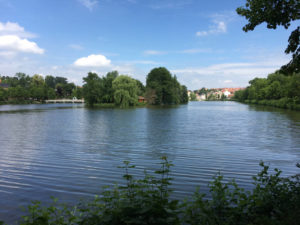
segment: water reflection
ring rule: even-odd
[[[30,200],[41,200],[45,202],[49,201],[49,196],[54,195],[65,201],[72,203],[77,202],[81,198],[89,199],[99,192],[101,186],[112,184],[116,181],[120,183],[123,171],[117,168],[125,160],[129,160],[138,166],[134,174],[138,176],[142,175],[144,169],[154,169],[158,167],[159,157],[165,155],[176,164],[173,169],[175,195],[181,197],[192,194],[197,185],[201,185],[203,191],[207,191],[207,184],[219,170],[228,178],[234,178],[244,187],[248,189],[251,185],[251,176],[257,173],[259,169],[258,162],[263,160],[275,167],[279,167],[284,171],[284,175],[291,175],[297,173],[297,168],[293,165],[300,160],[300,113],[278,109],[252,106],[231,102],[192,102],[187,105],[167,108],[154,107],[120,110],[122,109],[89,109],[81,106],[61,105],[57,104],[49,105],[1,106],[0,107],[0,218],[11,222],[21,213],[18,206],[28,204]]]

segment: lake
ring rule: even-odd
[[[22,213],[20,206],[27,206],[33,199],[48,203],[51,195],[69,203],[75,203],[83,199],[90,199],[100,193],[102,185],[111,185],[116,182],[122,183],[123,170],[119,168],[124,160],[129,160],[138,167],[132,173],[140,177],[145,169],[152,170],[157,169],[161,156],[167,156],[175,165],[172,169],[174,196],[180,198],[191,195],[199,184],[203,193],[208,191],[208,182],[220,171],[228,179],[234,178],[244,188],[251,189],[251,177],[260,171],[259,163],[261,159],[272,167],[282,169],[284,176],[294,175],[300,171],[295,165],[300,159],[300,112],[241,104],[234,102],[190,102],[189,104],[171,107],[155,107],[128,109],[89,109],[80,104],[18,105],[0,105],[0,219],[12,224]]]

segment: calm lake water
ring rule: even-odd
[[[118,168],[125,159],[130,161],[138,167],[133,173],[140,177],[144,169],[152,170],[158,167],[159,158],[165,154],[175,165],[172,170],[174,195],[179,198],[190,195],[200,185],[203,192],[208,192],[207,184],[219,170],[228,179],[235,178],[240,185],[246,188],[251,188],[251,177],[260,170],[259,163],[261,159],[272,166],[282,169],[285,176],[292,175],[299,172],[295,165],[300,159],[300,113],[291,111],[246,105],[233,102],[192,102],[187,105],[163,108],[109,109],[89,109],[79,105],[64,104],[42,105],[0,105],[0,219],[12,223],[22,214],[20,207],[25,206],[32,200],[40,200],[46,203],[50,201],[50,196],[55,196],[64,202],[75,203],[82,199],[90,199],[100,192],[102,185],[111,185],[115,182],[122,183],[123,170]]]

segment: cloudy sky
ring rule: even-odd
[[[17,72],[24,72],[30,75],[36,74],[63,76],[79,85],[83,84],[81,79],[90,71],[96,72],[100,75],[105,75],[107,71],[117,70],[122,74],[126,74],[138,79],[145,83],[146,76],[152,68],[164,66],[177,76],[179,81],[190,89],[194,90],[203,87],[238,87],[247,86],[248,81],[256,77],[265,77],[285,63],[289,61],[290,56],[283,54],[290,33],[296,26],[296,22],[287,30],[280,28],[276,30],[268,30],[265,24],[260,25],[255,31],[244,33],[241,28],[246,24],[246,20],[235,13],[236,8],[245,4],[245,0],[228,0],[224,1],[216,0],[205,1],[193,0],[43,0],[0,0],[0,74],[12,76]]]

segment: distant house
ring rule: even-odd
[[[200,94],[196,94],[197,101],[205,101],[206,99],[206,95],[204,94],[198,95]]]
[[[143,103],[145,102],[145,98],[143,96],[139,96],[138,98],[138,102]]]
[[[223,93],[225,97],[226,95],[227,99],[230,95],[232,93],[227,90],[226,89]]]

